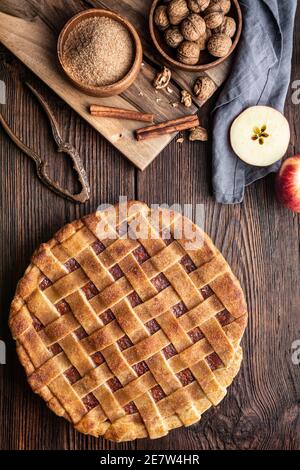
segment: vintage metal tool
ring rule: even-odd
[[[72,194],[66,189],[62,189],[58,182],[51,179],[47,173],[47,164],[36,152],[25,145],[14,133],[9,126],[1,113],[0,114],[0,124],[14,143],[28,156],[35,162],[38,178],[52,191],[68,200],[81,203],[86,202],[90,197],[90,189],[86,173],[80,156],[76,149],[70,143],[63,141],[59,129],[58,124],[53,114],[45,100],[33,86],[26,82],[26,86],[30,89],[37,99],[46,113],[50,122],[53,136],[58,148],[57,147],[58,152],[66,153],[71,159],[73,163],[73,167],[77,174],[82,187],[81,193],[76,194]]]

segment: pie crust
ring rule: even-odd
[[[47,243],[41,245],[33,255],[31,263],[19,283],[11,307],[9,323],[20,360],[26,371],[31,388],[42,397],[56,414],[69,420],[79,432],[116,441],[128,441],[140,438],[159,438],[166,435],[172,429],[197,423],[205,411],[223,399],[229,386],[239,370],[242,358],[240,343],[247,323],[247,308],[241,287],[226,261],[205,233],[178,213],[160,209],[152,210],[144,203],[134,201],[84,217],[65,226]],[[185,224],[192,229],[192,237],[181,233],[177,228]],[[133,237],[134,228],[139,230],[143,226],[144,232]]]

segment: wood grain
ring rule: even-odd
[[[77,146],[83,156],[92,188],[92,199],[84,206],[78,207],[55,196],[40,184],[34,174],[32,164],[0,131],[0,165],[1,179],[0,202],[1,252],[0,275],[0,337],[7,343],[7,364],[0,367],[0,418],[1,422],[0,449],[153,449],[157,450],[172,449],[300,449],[300,378],[299,367],[291,363],[291,343],[300,337],[300,317],[299,216],[291,213],[279,206],[275,199],[273,176],[269,177],[248,188],[244,203],[236,206],[217,205],[210,196],[210,165],[211,153],[209,144],[184,142],[178,145],[174,140],[144,173],[137,172],[115,149],[53,93],[38,80],[5,49],[0,49],[0,79],[5,81],[7,88],[7,103],[3,110],[13,128],[27,143],[47,157],[51,163],[53,174],[73,190],[74,179],[63,158],[56,153],[44,114],[30,94],[22,85],[23,79],[32,80],[51,104],[67,139]],[[157,441],[143,440],[135,443],[118,445],[80,435],[46,408],[44,402],[33,394],[26,382],[25,376],[16,356],[15,347],[7,327],[9,306],[17,283],[27,265],[33,249],[67,222],[95,210],[101,202],[116,202],[120,194],[142,199],[149,203],[205,204],[205,229],[228,260],[243,284],[249,304],[250,322],[243,343],[245,357],[241,371],[222,403],[205,414],[200,423],[190,429],[173,431],[168,437]],[[286,114],[293,128],[289,155],[300,151],[299,123],[300,119],[300,107],[292,104],[291,90],[287,101]],[[300,73],[300,19],[298,15],[296,28],[292,80],[298,80]],[[207,117],[212,103],[203,107],[204,125],[208,124]],[[35,12],[28,8],[28,17]]]

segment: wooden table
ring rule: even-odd
[[[0,339],[5,341],[7,348],[7,364],[0,367],[0,449],[190,449],[300,449],[300,379],[299,366],[293,365],[291,357],[292,342],[300,338],[300,321],[299,216],[290,213],[277,204],[274,194],[274,177],[271,176],[247,189],[245,200],[242,205],[228,206],[216,204],[211,196],[210,188],[211,170],[211,150],[209,144],[185,142],[181,144],[173,142],[143,174],[137,170],[28,71],[6,49],[0,48],[0,79],[5,80],[7,88],[7,105],[4,111],[16,133],[51,162],[53,174],[72,189],[75,185],[70,168],[56,152],[49,135],[47,120],[35,101],[22,84],[23,78],[30,78],[49,100],[68,139],[77,146],[83,156],[92,188],[91,201],[84,206],[77,206],[54,195],[39,183],[33,172],[33,164],[0,132],[1,194],[0,198],[1,258],[0,271],[1,281]],[[241,371],[221,405],[207,412],[199,424],[187,430],[175,430],[168,437],[155,441],[144,440],[128,444],[115,445],[99,439],[90,438],[73,431],[69,425],[49,411],[42,400],[33,394],[26,382],[24,373],[16,357],[15,348],[7,326],[9,307],[17,282],[29,262],[31,253],[38,244],[49,239],[54,232],[67,222],[95,210],[100,203],[116,201],[120,195],[144,200],[148,203],[201,203],[205,205],[205,229],[228,260],[242,283],[249,303],[250,321],[243,343],[245,357]],[[300,151],[300,136],[298,132],[300,120],[300,107],[292,104],[290,88],[286,111],[293,132],[289,154]],[[300,78],[300,17],[297,18],[292,81]],[[205,118],[210,110],[207,106],[201,113]]]

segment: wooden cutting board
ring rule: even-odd
[[[174,135],[160,137],[154,140],[143,142],[137,142],[134,138],[133,130],[142,126],[138,123],[104,118],[100,119],[90,116],[88,109],[89,104],[96,103],[133,109],[146,112],[153,112],[159,121],[171,119],[190,113],[196,113],[199,107],[203,104],[196,101],[192,107],[188,109],[178,103],[181,88],[190,89],[196,77],[191,74],[183,72],[174,72],[171,87],[171,92],[165,90],[157,92],[152,86],[152,81],[156,73],[159,62],[159,58],[152,45],[148,32],[147,24],[148,14],[152,0],[107,0],[103,1],[47,0],[2,0],[0,6],[0,41],[30,69],[51,88],[89,123],[106,138],[139,169],[144,170],[172,139]],[[120,96],[109,98],[92,98],[82,93],[72,86],[61,70],[56,57],[56,43],[59,32],[67,20],[76,13],[89,7],[99,7],[112,9],[126,17],[135,25],[142,39],[144,50],[144,61],[140,75],[130,89]],[[219,88],[228,74],[229,62],[207,72]]]

